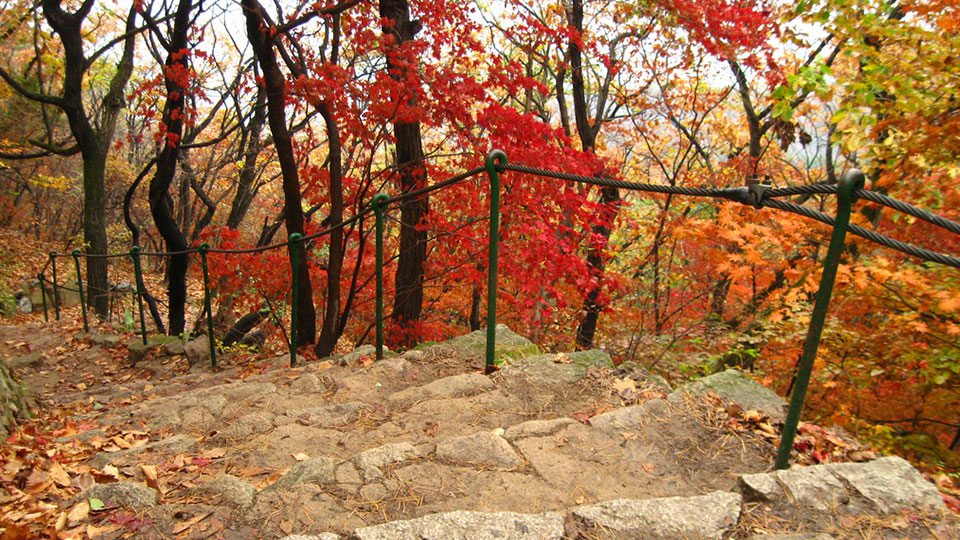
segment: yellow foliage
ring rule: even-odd
[[[30,183],[38,187],[53,189],[61,192],[67,190],[72,182],[70,178],[63,176],[51,176],[39,173],[30,178]]]

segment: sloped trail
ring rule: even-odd
[[[22,525],[32,511],[36,527],[8,526],[8,532],[64,538],[225,539],[283,538],[434,539],[748,538],[763,532],[827,533],[830,538],[957,538],[957,523],[946,512],[935,488],[899,458],[767,474],[775,452],[774,435],[743,426],[751,422],[768,430],[780,412],[763,400],[729,408],[710,393],[676,392],[638,368],[613,369],[600,351],[538,357],[532,344],[503,327],[498,328],[498,351],[519,360],[490,377],[480,373],[484,334],[476,333],[373,363],[370,349],[360,349],[343,357],[289,368],[287,355],[257,363],[227,358],[216,371],[186,362],[181,341],[159,338],[131,364],[126,337],[105,335],[78,336],[75,322],[0,327],[0,353],[12,362],[46,413],[38,421],[54,432],[23,431],[1,473],[5,523]]]

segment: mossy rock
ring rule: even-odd
[[[517,334],[503,324],[498,324],[495,329],[495,356],[494,363],[500,365],[541,353],[536,345],[527,339]],[[467,359],[484,360],[486,352],[486,329],[480,329],[439,344],[426,345],[416,348],[427,352],[434,347],[451,348],[457,352],[458,356]]]
[[[591,367],[612,368],[614,364],[609,354],[601,350],[588,350],[566,353],[542,354],[534,355],[512,361],[503,366],[502,371],[505,375],[518,374],[522,373],[538,378],[556,382],[572,382],[586,375]]]
[[[526,357],[540,354],[538,347],[530,341],[514,332],[504,324],[498,324],[495,328],[495,354],[494,363],[498,365],[513,362]],[[486,350],[486,336],[487,330],[484,328],[452,339],[446,342],[443,346],[452,347],[461,357],[481,359],[485,358]]]
[[[112,348],[121,344],[124,340],[123,336],[112,334],[104,334],[91,333],[87,334],[84,334],[91,343],[107,348]]]
[[[0,361],[0,440],[5,439],[9,433],[9,428],[16,424],[17,419],[24,419],[28,417],[28,409],[22,386],[4,362]]]
[[[741,405],[746,410],[753,409],[769,415],[774,421],[783,421],[786,415],[787,402],[773,391],[736,369],[728,369],[724,371],[708,376],[683,386],[668,396],[669,401],[675,403],[681,402],[685,396],[701,396],[711,392],[722,399]]]
[[[43,362],[44,356],[38,350],[25,355],[9,357],[3,360],[7,367],[14,370],[20,369],[26,367],[38,366]]]

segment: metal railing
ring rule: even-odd
[[[830,225],[832,233],[801,358],[797,368],[794,387],[775,466],[779,469],[787,466],[825,321],[847,232],[921,259],[960,269],[960,258],[911,245],[849,223],[853,205],[860,198],[905,213],[959,235],[960,224],[890,197],[864,189],[864,174],[856,169],[847,172],[835,186],[824,184],[777,188],[759,184],[733,188],[698,188],[638,183],[599,177],[585,176],[509,163],[506,154],[498,149],[487,155],[484,165],[430,186],[392,197],[379,193],[355,215],[323,230],[306,236],[293,232],[285,242],[256,248],[235,250],[212,248],[204,242],[195,248],[177,252],[144,252],[136,245],[128,253],[106,254],[85,254],[75,249],[70,256],[74,259],[85,331],[89,332],[79,258],[85,257],[115,258],[128,256],[132,259],[136,280],[141,338],[147,344],[147,332],[143,307],[144,285],[140,257],[198,254],[201,262],[204,292],[204,305],[212,366],[216,366],[216,343],[214,338],[208,264],[209,254],[242,254],[257,253],[286,247],[290,255],[291,274],[290,311],[290,366],[296,365],[297,321],[299,280],[297,244],[306,242],[363,219],[372,212],[375,218],[376,249],[376,359],[382,359],[384,346],[383,259],[384,214],[388,206],[446,188],[484,172],[488,175],[490,212],[488,245],[487,314],[485,372],[490,373],[496,370],[495,357],[500,201],[500,174],[509,171],[542,177],[635,191],[709,198],[736,202],[759,209],[765,207],[792,213]],[[812,194],[837,195],[837,216],[832,216],[780,198]],[[45,317],[48,321],[44,271],[51,266],[56,319],[60,319],[60,300],[56,259],[65,256],[50,251],[48,263],[37,276],[40,281]]]

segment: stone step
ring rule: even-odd
[[[888,515],[909,511],[933,514],[944,512],[946,508],[935,486],[923,478],[910,463],[899,457],[885,457],[865,463],[838,463],[807,467],[795,466],[789,469],[760,474],[741,475],[739,479],[739,489],[748,501],[760,503],[767,512],[780,513],[802,507],[817,512],[857,514]]]
[[[905,511],[934,515],[944,510],[936,490],[905,461],[890,457],[866,464],[840,464],[768,472],[775,448],[765,438],[729,431],[717,398],[778,417],[784,401],[740,373],[728,371],[674,391],[637,367],[613,369],[606,354],[593,352],[546,356],[504,327],[504,357],[513,361],[490,377],[475,370],[486,336],[479,332],[367,365],[368,349],[358,349],[350,366],[313,363],[290,369],[281,356],[268,371],[239,379],[237,373],[188,373],[165,382],[157,395],[135,404],[91,414],[107,434],[117,427],[145,426],[157,442],[125,451],[99,454],[89,463],[98,468],[112,463],[135,481],[98,486],[81,494],[136,508],[169,538],[179,522],[207,512],[223,524],[225,538],[306,540],[555,538],[566,540],[649,538],[746,538],[755,533],[746,523],[780,523],[783,531],[804,530],[812,538],[828,529],[837,514],[895,516]],[[161,465],[173,455],[200,456],[211,451],[221,458],[157,499],[136,465]],[[611,390],[611,377],[624,377],[636,391],[629,400]],[[136,382],[117,391],[143,391],[147,386]]]

